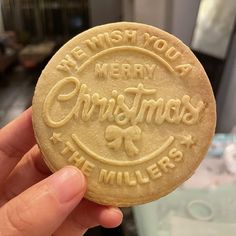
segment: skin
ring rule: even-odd
[[[36,143],[33,132],[32,123],[32,113],[31,108],[23,113],[16,119],[0,130],[0,223],[0,235],[29,236],[53,235],[56,236],[65,235],[69,236],[76,235],[83,235],[89,228],[101,225],[108,228],[117,227],[121,222],[123,217],[121,212],[118,208],[99,205],[90,201],[83,199],[86,189],[86,181],[82,173],[76,168],[72,166],[67,166],[53,174],[50,171],[43,161],[42,156]]]

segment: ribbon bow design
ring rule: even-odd
[[[109,125],[111,126],[108,126],[105,132],[105,138],[108,142],[107,146],[115,150],[119,150],[121,147],[122,143],[124,143],[124,147],[126,152],[129,156],[133,156],[137,154],[139,151],[139,149],[135,146],[134,141],[139,140],[141,137],[141,130],[138,126],[134,125],[128,128],[124,129],[114,125]]]

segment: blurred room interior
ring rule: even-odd
[[[227,184],[235,183],[236,170],[221,171],[228,166],[223,161],[227,147],[235,143],[236,131],[236,32],[235,22],[236,6],[236,0],[98,0],[1,0],[0,19],[0,128],[13,119],[31,105],[35,85],[42,70],[52,56],[64,43],[77,34],[91,27],[102,24],[120,21],[133,21],[150,24],[173,34],[179,38],[191,48],[204,67],[211,82],[217,103],[217,134],[211,150],[210,156],[216,157],[217,162],[206,163],[203,172],[216,165],[222,175],[228,180]],[[168,233],[166,220],[161,227],[157,225],[157,213],[150,213],[152,206],[162,212],[166,217],[176,213],[165,211],[158,205],[142,207],[124,209],[125,216],[123,224],[119,228],[112,230],[107,230],[100,227],[90,231],[85,235],[121,235],[128,236],[142,235],[146,236],[151,235],[182,235],[177,229],[174,234]],[[144,217],[150,214],[152,218],[152,226],[145,223]],[[181,220],[174,218],[169,224],[173,227]],[[236,221],[227,216],[228,221],[223,223],[236,224]],[[181,223],[188,221],[185,213],[178,213],[186,218]],[[170,204],[168,199],[161,205]],[[159,233],[154,234],[156,228],[159,227]],[[217,186],[225,187],[225,182]],[[236,236],[236,226],[232,231]],[[230,195],[236,197],[235,191]],[[233,151],[236,157],[236,146]],[[226,173],[230,173],[231,181]],[[204,187],[210,188],[212,183]],[[232,190],[226,189],[225,194]],[[199,182],[196,186],[203,186]],[[222,220],[217,219],[214,224]],[[198,236],[204,235],[198,232]]]

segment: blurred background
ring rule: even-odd
[[[123,225],[111,231],[100,227],[89,231],[86,235],[163,236],[180,236],[236,235],[236,111],[236,29],[235,25],[236,7],[236,0],[80,0],[0,0],[0,128],[14,118],[31,105],[34,88],[41,71],[51,57],[64,43],[77,34],[91,27],[106,23],[121,21],[133,21],[150,24],[172,33],[190,47],[203,65],[212,85],[217,103],[217,132],[206,159],[193,177],[180,188],[167,197],[155,202],[141,206],[123,209],[125,215]]]

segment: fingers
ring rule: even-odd
[[[9,174],[18,162],[23,155],[35,144],[35,140],[32,125],[31,112],[31,108],[23,113],[16,119],[2,129],[0,131],[0,164],[1,168],[0,177],[0,186],[3,181]]]
[[[65,167],[46,179],[33,186],[3,206],[0,210],[0,235],[34,236],[48,236],[53,234],[54,232],[62,223],[81,200],[86,190],[86,185],[84,177],[78,169],[74,167]]]
[[[37,145],[35,145],[30,151],[26,153],[22,159],[10,174],[4,183],[2,187],[1,193],[0,196],[0,206],[4,204],[11,199],[15,197],[28,188],[47,177],[51,172],[48,168],[44,162],[42,158],[41,153]]]
[[[57,231],[56,230],[55,236],[61,236],[68,235],[66,236],[82,235],[90,228],[98,225],[102,225],[103,227],[110,228],[117,227],[121,223],[123,216],[121,211],[117,208],[99,205],[95,203],[91,202],[87,200],[83,200],[80,205],[76,207],[76,208],[66,221],[61,225]]]
[[[117,226],[121,223],[122,219],[122,213],[119,208],[118,208],[107,206],[100,205],[87,200],[83,200],[83,202],[78,206],[76,208],[73,212],[72,216],[74,221],[75,222],[80,225],[86,228],[97,225],[101,225],[104,227],[108,228],[112,228]]]
[[[114,227],[118,226],[121,222],[122,218],[122,214],[120,210],[116,208],[108,207],[99,205],[86,200],[83,200],[81,204],[75,209],[73,213],[57,231],[56,235],[81,235],[89,228],[93,227],[97,225],[101,225],[105,227]],[[50,172],[48,168],[42,159],[41,154],[36,144],[22,159],[17,165],[8,178],[4,184],[4,193],[2,198],[1,196],[1,205],[5,204],[9,200],[15,197],[23,191],[39,181],[47,177]]]

